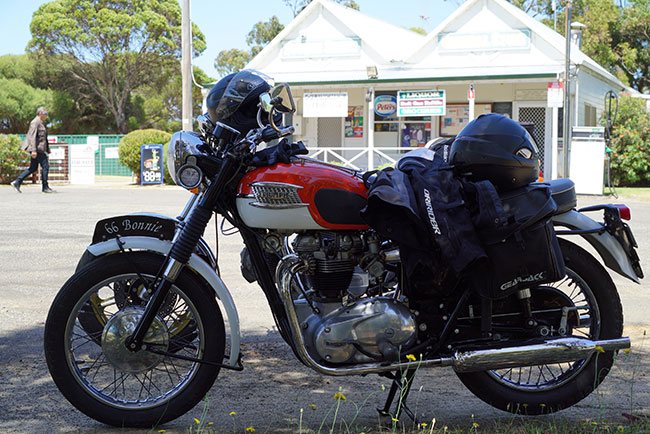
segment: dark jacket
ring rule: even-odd
[[[48,153],[49,155],[50,151],[49,144],[47,138],[47,129],[44,122],[37,116],[31,121],[23,144],[22,149],[30,153],[35,152]]]

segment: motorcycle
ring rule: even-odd
[[[450,366],[475,396],[501,410],[530,415],[549,413],[569,407],[587,396],[605,379],[618,350],[630,347],[629,337],[622,337],[623,315],[618,293],[611,277],[595,257],[568,239],[581,236],[595,248],[608,268],[638,283],[643,276],[632,231],[622,219],[629,219],[629,208],[608,204],[575,210],[576,199],[571,180],[548,182],[558,209],[552,214],[567,275],[554,283],[532,284],[500,299],[481,298],[462,277],[450,274],[443,284],[447,290],[432,298],[407,297],[401,250],[359,218],[359,210],[365,206],[368,190],[359,171],[307,158],[301,145],[284,142],[261,150],[262,144],[292,135],[293,127],[279,125],[277,114],[294,113],[295,104],[288,84],[271,85],[262,75],[253,75],[253,85],[226,88],[221,97],[241,104],[260,83],[266,90],[257,95],[252,116],[256,126],[244,134],[210,115],[199,116],[200,133],[178,132],[171,139],[166,162],[176,183],[193,193],[178,219],[154,214],[115,216],[98,222],[93,237],[76,270],[54,299],[45,325],[44,346],[49,372],[64,397],[87,416],[113,426],[150,427],[173,420],[192,409],[209,391],[221,370],[243,371],[238,313],[233,298],[220,278],[216,258],[201,236],[214,212],[238,229],[245,243],[241,266],[244,278],[259,285],[270,306],[279,333],[302,363],[321,374],[336,376],[376,374],[393,380],[381,415],[398,418],[402,410],[414,418],[406,403],[412,378],[419,369]],[[595,222],[585,213],[602,210],[605,222]],[[398,391],[401,398],[396,410],[391,408]]]

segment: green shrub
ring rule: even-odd
[[[646,109],[646,100],[639,98],[633,98],[626,95],[620,98],[617,118],[611,135],[610,154],[611,161],[610,166],[614,185],[623,186],[642,186],[650,184],[650,116]]]
[[[29,155],[24,151],[20,149],[22,142],[17,135],[8,135],[0,134],[0,183],[8,183],[14,180],[23,168],[29,164]]]
[[[166,158],[167,149],[171,134],[164,131],[152,129],[146,129],[142,130],[137,130],[127,134],[120,141],[118,150],[120,163],[124,165],[137,174],[140,174],[141,160],[141,146],[151,144],[160,144],[164,145],[163,154]],[[163,170],[164,180],[166,184],[174,184],[168,171],[166,162],[164,159]]]

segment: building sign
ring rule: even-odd
[[[114,146],[112,147],[108,147],[104,148],[104,158],[109,159],[119,159],[119,150],[118,146]]]
[[[396,113],[397,109],[397,97],[390,95],[379,95],[375,97],[374,106],[374,110],[376,115],[386,117],[391,116]]]
[[[445,116],[446,95],[444,90],[426,90],[424,91],[399,91],[397,99],[397,108],[398,116]]]
[[[563,82],[548,82],[547,101],[547,106],[552,108],[555,107],[559,108],[563,107]]]
[[[348,112],[348,92],[330,92],[328,93],[305,93],[303,101],[303,117],[339,117],[343,118],[347,116]]]
[[[345,119],[345,137],[362,138],[363,136],[363,118],[364,106],[348,106],[348,113]]]
[[[163,184],[163,174],[162,169],[163,159],[162,155],[163,149],[163,145],[142,145],[141,150],[141,185],[150,184]]]
[[[95,153],[92,145],[69,145],[70,159],[70,180],[71,184],[95,184]]]
[[[52,160],[65,160],[65,148],[63,147],[51,147],[51,152],[49,155],[49,159]]]

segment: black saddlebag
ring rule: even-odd
[[[521,289],[559,280],[565,276],[565,270],[563,258],[551,219],[552,215],[557,209],[549,188],[542,184],[530,184],[528,186],[501,194],[500,199],[504,221],[491,227],[476,227],[487,255],[487,260],[475,267],[473,281],[476,290],[482,295],[489,298],[501,298]]]

